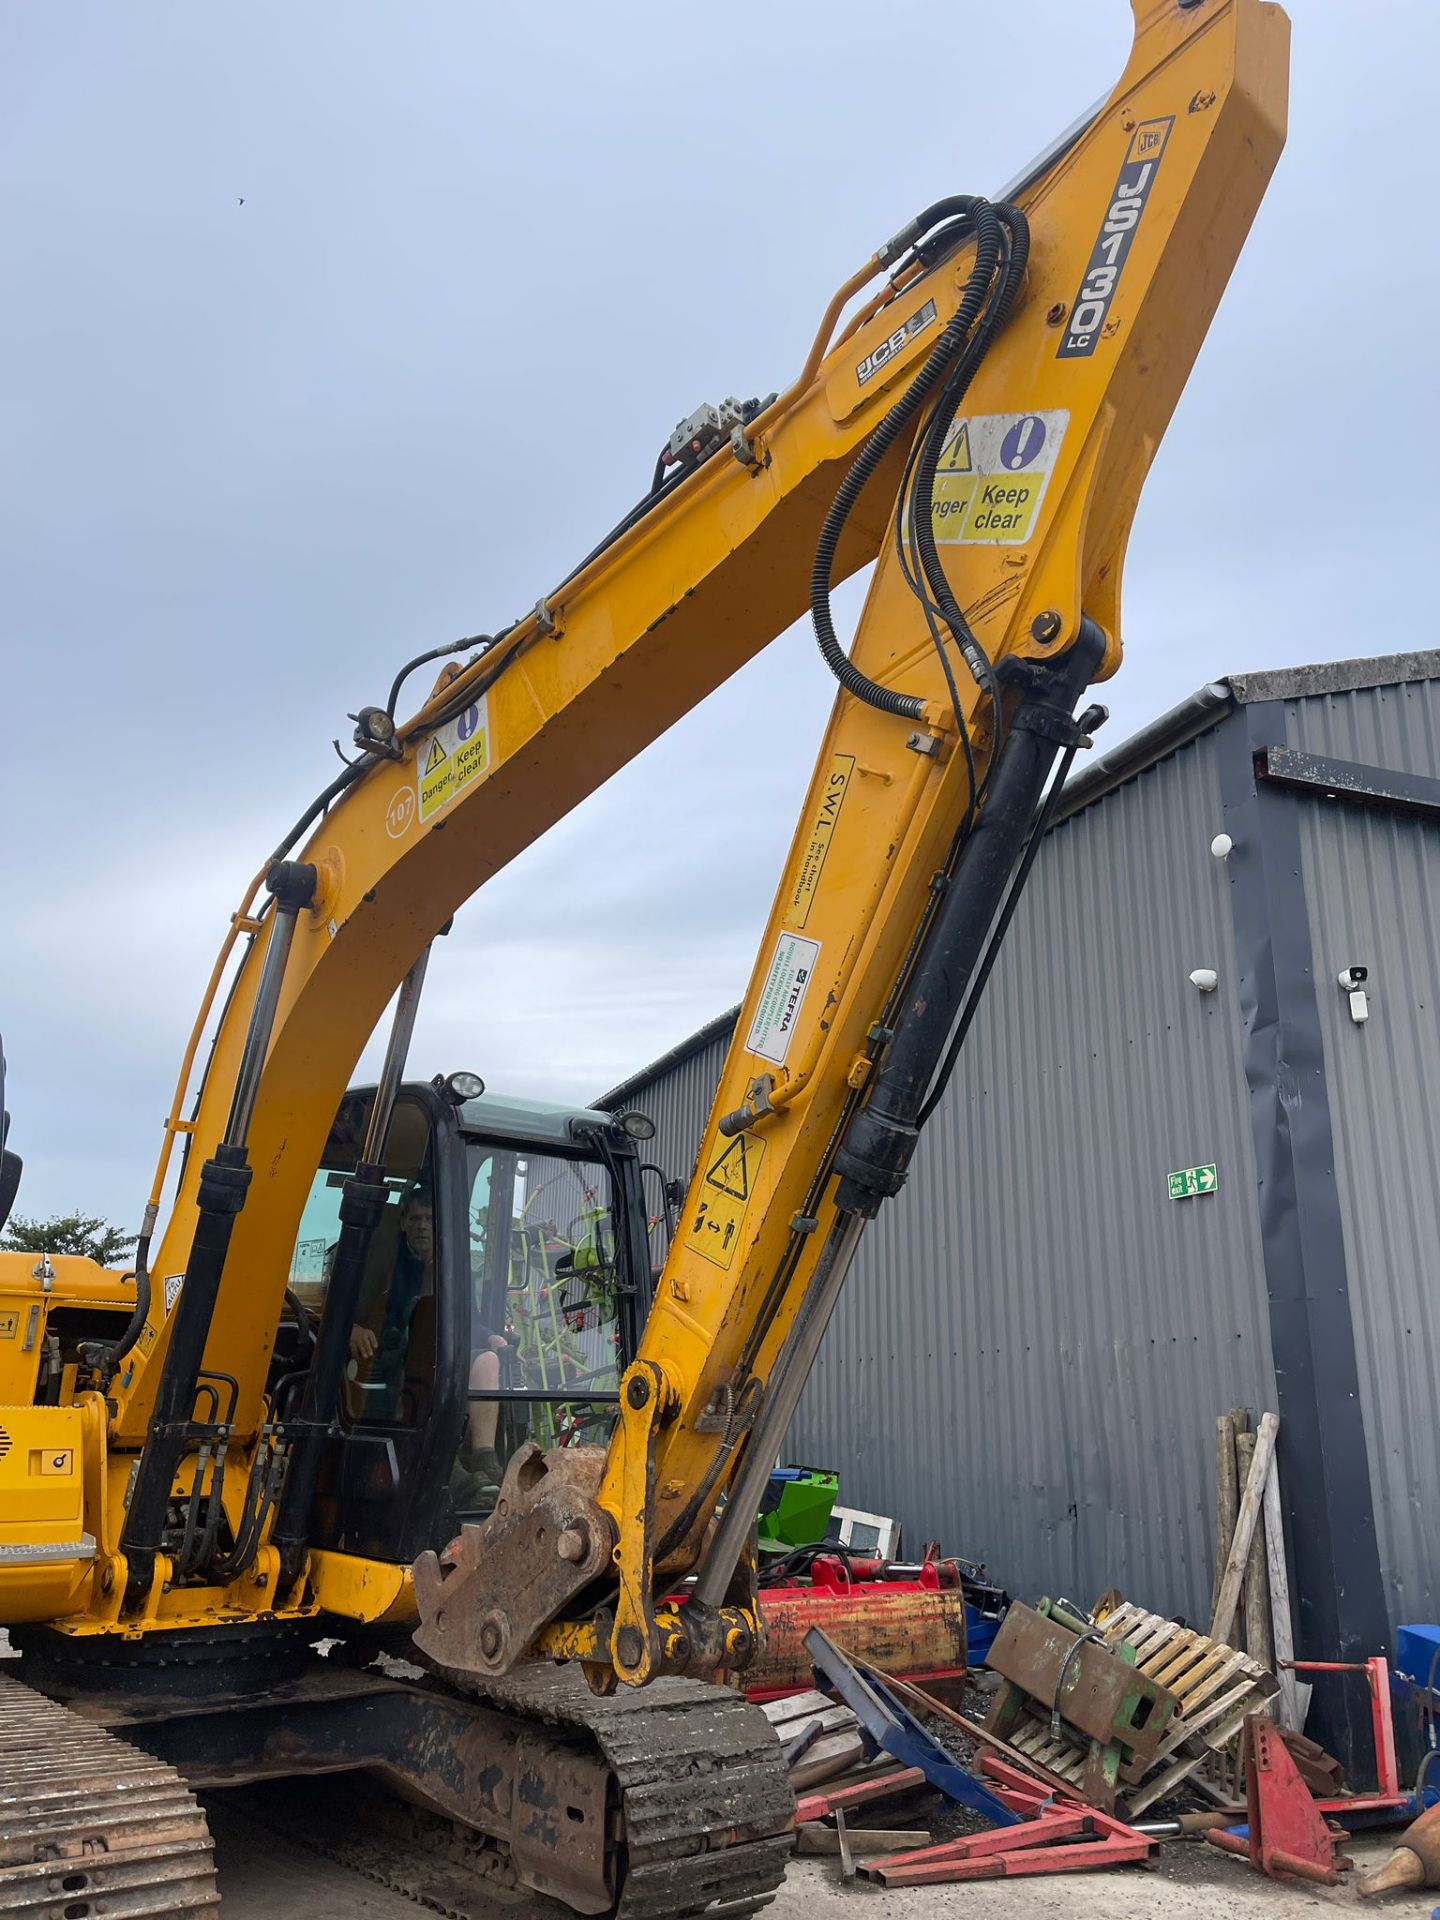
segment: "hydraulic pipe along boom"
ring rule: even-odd
[[[251,1180],[247,1142],[263,1065],[275,1021],[299,913],[313,898],[317,875],[312,864],[280,861],[271,869],[267,883],[275,903],[260,978],[246,1034],[225,1136],[201,1170],[197,1200],[197,1220],[177,1304],[169,1354],[157,1395],[155,1416],[139,1462],[120,1543],[127,1565],[127,1597],[136,1604],[150,1591],[176,1469],[191,1440],[196,1388],[237,1217],[244,1207]]]

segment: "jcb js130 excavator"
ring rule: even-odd
[[[1120,569],[1139,490],[1284,141],[1288,23],[1263,0],[1134,0],[1134,51],[1111,97],[996,201],[957,193],[910,220],[838,288],[797,379],[768,401],[701,407],[671,436],[640,504],[520,621],[413,660],[356,723],[357,754],[288,831],[233,915],[183,1061],[133,1274],[27,1254],[0,1259],[0,1612],[23,1656],[0,1686],[0,1908],[28,1914],[187,1913],[215,1902],[208,1834],[187,1788],[356,1768],[379,1769],[463,1847],[583,1912],[675,1915],[760,1899],[780,1879],[792,1806],[766,1724],[722,1679],[742,1671],[757,1642],[751,1531],[765,1482],[866,1221],[902,1186],[913,1147],[952,1066],[1060,778],[1103,711],[1076,707],[1120,661]],[[470,1076],[406,1085],[405,1054],[430,942],[485,880],[803,613],[840,687],[697,1163],[652,1299],[640,1119],[497,1104]],[[848,654],[831,619],[831,585],[875,562]],[[347,1076],[398,988],[379,1085],[347,1092]],[[398,717],[407,673],[453,654],[417,713]],[[163,1232],[158,1224],[175,1140],[185,1145]]]

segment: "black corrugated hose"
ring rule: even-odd
[[[1028,225],[1018,209],[977,198],[957,197],[943,204],[973,227],[976,257],[959,306],[910,387],[869,436],[838,489],[821,531],[812,568],[811,612],[820,652],[837,681],[856,698],[902,719],[917,720],[923,716],[924,701],[874,683],[849,661],[836,636],[829,604],[833,564],[843,528],[870,477],[932,395],[938,396],[934,416],[924,435],[924,448],[914,467],[915,513],[926,515],[919,548],[927,586],[977,680],[990,669],[943,577],[928,520],[935,466],[952,414],[1010,309],[1028,258]]]
[[[998,709],[998,690],[994,687],[991,666],[953,594],[938,555],[933,522],[933,488],[940,454],[950,431],[955,410],[994,339],[1007,320],[1026,269],[1029,249],[1029,223],[1017,207],[1003,206],[996,210],[1005,228],[1006,258],[997,279],[994,298],[983,316],[973,342],[973,364],[957,369],[957,380],[947,386],[926,430],[924,449],[916,465],[911,511],[916,546],[926,582],[942,620],[954,636],[962,656],[979,684],[986,684]]]

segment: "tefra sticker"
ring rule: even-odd
[[[778,936],[775,952],[761,992],[759,1004],[746,1043],[746,1050],[783,1067],[820,951],[820,943],[786,931]]]

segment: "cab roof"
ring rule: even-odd
[[[603,1129],[614,1141],[618,1134],[612,1114],[594,1109],[580,1109],[511,1096],[488,1093],[464,1103],[458,1110],[458,1123],[464,1130],[519,1140],[538,1146],[575,1148],[579,1143],[573,1123]]]

